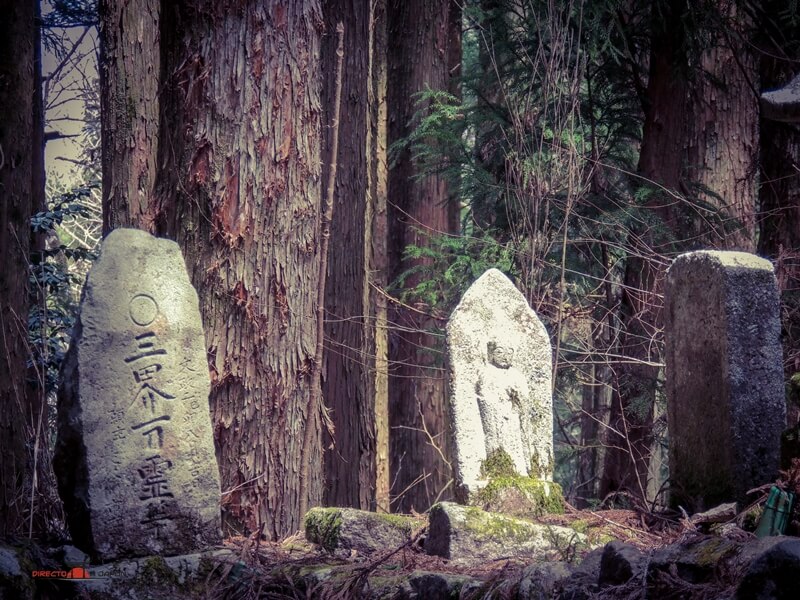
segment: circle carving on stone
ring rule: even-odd
[[[146,294],[136,294],[129,303],[129,314],[134,323],[140,326],[146,326],[152,323],[158,314],[158,306],[155,300],[150,296]]]

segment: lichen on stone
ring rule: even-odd
[[[522,542],[526,541],[530,538],[531,532],[530,527],[526,527],[524,523],[507,517],[486,512],[476,507],[467,507],[465,512],[467,528],[479,535],[491,539],[500,540],[504,539]]]

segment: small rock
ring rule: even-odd
[[[732,520],[737,516],[737,505],[735,502],[723,504],[709,510],[695,514],[690,517],[690,522],[695,525],[702,524],[708,524],[719,523]]]
[[[714,572],[721,560],[732,556],[739,550],[739,544],[726,539],[714,536],[705,536],[694,540],[680,544],[674,544],[660,548],[653,553],[650,563],[649,573],[654,573],[658,571],[670,571],[674,564],[677,576],[685,581],[696,584],[705,583],[712,579]]]
[[[15,577],[21,575],[22,573],[16,554],[12,549],[5,547],[0,547],[0,576],[5,577]]]
[[[34,598],[34,586],[29,573],[23,572],[20,564],[18,552],[13,548],[5,546],[0,546],[0,599],[31,600]]]
[[[409,581],[412,592],[408,597],[429,600],[450,600],[451,598],[458,597],[460,592],[465,584],[475,582],[467,576],[441,573],[416,572],[411,574]]]
[[[765,551],[752,563],[745,576],[737,589],[736,600],[788,600],[797,598],[800,579],[800,540],[795,539],[782,542]]]
[[[601,558],[598,582],[601,586],[620,585],[625,583],[641,573],[641,567],[644,557],[640,550],[632,545],[617,541],[612,541],[605,546]]]
[[[571,576],[566,579],[562,580],[558,583],[557,597],[567,600],[588,600],[595,597],[599,590],[598,582],[600,569],[604,548],[598,548],[585,555],[582,561],[575,567]]]
[[[66,567],[85,566],[90,563],[90,557],[84,552],[72,545],[65,545],[56,548],[49,554],[55,558],[59,563]]]
[[[388,598],[395,600],[448,600],[461,597],[476,597],[467,595],[479,588],[482,582],[466,575],[420,571],[416,571],[406,574],[401,574],[387,577],[378,571],[370,576],[366,589],[353,596],[367,600],[382,600]]]
[[[349,508],[318,508],[310,509],[304,519],[305,534],[308,541],[318,544],[329,551],[339,550],[348,551],[353,550],[362,554],[368,554],[378,551],[386,551],[400,546],[409,541],[412,532],[420,526],[421,522],[414,518],[400,515],[381,514]]]
[[[476,507],[468,507],[448,502],[440,502],[430,510],[428,536],[426,540],[425,549],[428,554],[441,556],[457,562],[471,564],[508,558],[533,559],[537,560],[562,559],[573,555],[576,545],[586,545],[586,537],[566,527],[544,525],[484,511]]]
[[[558,583],[572,575],[572,569],[568,562],[545,562],[527,567],[523,572],[518,591],[518,599],[523,600],[547,600],[555,596]]]

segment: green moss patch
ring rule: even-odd
[[[333,551],[339,546],[339,535],[342,523],[342,517],[341,510],[337,508],[313,508],[305,515],[304,525],[307,539],[312,542],[318,544],[328,551]]]
[[[539,516],[545,514],[564,514],[564,502],[563,495],[560,485],[556,483],[517,475],[495,477],[489,480],[488,484],[473,495],[472,504],[483,507],[487,510],[519,515]]]
[[[497,540],[510,540],[523,543],[530,539],[532,526],[528,523],[496,514],[488,513],[477,507],[467,507],[465,512],[466,520],[466,527],[481,538]]]
[[[519,475],[515,469],[513,461],[509,454],[503,448],[499,448],[489,453],[485,460],[481,462],[480,474],[483,479],[493,479],[499,477],[518,477]]]

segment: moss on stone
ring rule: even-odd
[[[530,505],[530,513],[536,516],[544,514],[564,514],[564,502],[563,495],[560,485],[554,482],[516,475],[505,475],[491,478],[486,486],[475,493],[472,503],[483,506],[491,506],[503,490],[515,489],[525,498]]]
[[[512,477],[519,476],[514,466],[513,460],[509,454],[501,447],[490,452],[485,460],[481,462],[480,473],[481,477],[485,479],[493,479],[499,477]]]
[[[146,559],[142,565],[138,579],[145,584],[172,585],[179,585],[179,580],[178,575],[171,569],[162,557],[158,556],[151,556]]]
[[[721,538],[711,538],[707,540],[697,549],[696,556],[697,564],[703,567],[713,567],[719,563],[728,553],[736,548],[728,539]]]
[[[610,531],[605,525],[599,524],[590,525],[590,522],[584,519],[578,519],[565,525],[572,530],[586,537],[586,546],[593,547],[603,546],[610,542],[619,539],[608,531]]]
[[[529,464],[530,464],[529,475],[536,477],[547,476],[552,477],[553,458],[549,451],[548,452],[546,457],[542,457],[537,450],[531,456]]]
[[[578,533],[587,534],[589,529],[589,525],[588,521],[582,519],[578,519],[568,524],[569,527]]]
[[[742,520],[742,529],[751,532],[755,531],[763,514],[763,509],[762,505],[758,504],[746,512]]]
[[[531,529],[524,522],[484,511],[476,507],[465,507],[466,527],[481,537],[498,540],[512,540],[518,542],[524,542],[530,539]]]
[[[393,527],[398,528],[409,534],[414,530],[414,526],[416,522],[413,517],[402,515],[383,513],[372,513],[377,520],[382,521]]]
[[[338,547],[340,530],[342,523],[342,517],[341,510],[337,508],[313,508],[307,512],[304,522],[306,537],[308,540],[318,544],[328,551],[333,551]]]

